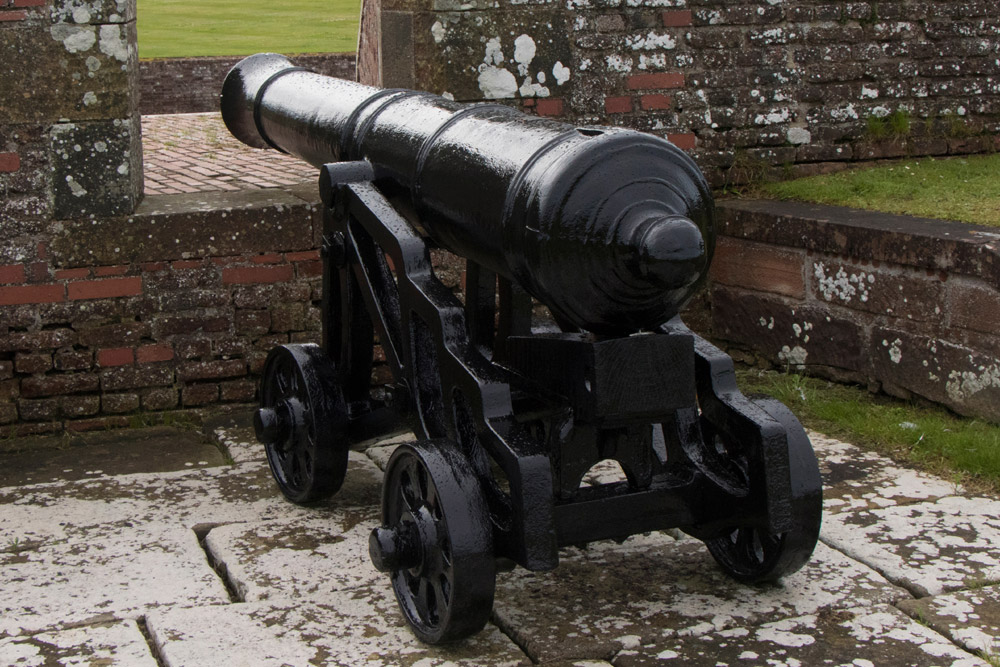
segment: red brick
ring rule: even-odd
[[[84,278],[88,278],[90,275],[90,268],[76,268],[74,269],[68,269],[56,270],[54,273],[54,278],[60,280],[74,280]]]
[[[669,95],[659,94],[647,94],[641,96],[640,101],[641,108],[644,110],[653,110],[670,109],[672,106],[672,99]]]
[[[98,391],[99,380],[96,376],[86,373],[78,373],[76,374],[59,374],[34,376],[24,378],[21,383],[21,394],[28,398],[68,394],[72,393]]]
[[[135,360],[133,348],[113,348],[99,350],[97,355],[98,365],[102,367],[108,367],[128,365],[132,364]]]
[[[323,268],[323,261],[307,261],[305,262],[299,262],[295,263],[296,270],[298,277],[302,278],[317,277],[322,276]]]
[[[245,259],[240,257],[232,256],[226,256],[224,257],[211,257],[210,260],[212,263],[218,266],[227,266],[245,262]]]
[[[27,266],[28,270],[29,280],[32,282],[48,282],[50,279],[50,267],[47,261],[32,262]]]
[[[27,12],[22,10],[17,11],[0,11],[0,21],[17,21],[24,20],[27,16]]]
[[[99,417],[101,418],[71,421],[66,422],[66,428],[71,431],[80,432],[106,430],[114,428],[127,428],[130,424],[128,417]]]
[[[18,154],[14,153],[0,153],[0,173],[6,173],[15,172],[20,169],[20,158]]]
[[[224,382],[220,383],[220,397],[222,401],[231,401],[246,402],[253,401],[256,395],[256,382],[252,380],[236,380],[234,381]]]
[[[662,20],[664,27],[674,27],[689,26],[693,24],[693,16],[691,10],[667,10],[662,13]]]
[[[627,113],[633,110],[632,98],[628,96],[617,96],[613,97],[605,97],[605,111],[610,114],[617,113]]]
[[[163,388],[161,389],[152,389],[143,393],[141,398],[143,410],[163,410],[177,407],[178,399],[177,390],[170,388]]]
[[[0,266],[0,283],[11,284],[17,284],[25,282],[26,277],[23,263],[12,265]]]
[[[535,98],[527,98],[523,100],[523,106],[526,107],[531,108],[529,107],[534,107],[536,102]]]
[[[281,262],[282,258],[281,254],[275,253],[257,255],[251,258],[251,262],[258,264],[275,264]]]
[[[142,293],[142,279],[138,277],[130,277],[101,280],[72,282],[67,285],[68,298],[72,300],[109,298],[138,295]]]
[[[18,8],[44,6],[48,0],[14,0],[13,6]]]
[[[681,134],[668,134],[667,139],[677,147],[683,150],[693,150],[696,146],[696,136],[692,133],[683,133]]]
[[[170,264],[171,268],[175,270],[180,270],[201,268],[204,264],[201,260],[182,260],[180,261],[175,261]]]
[[[542,98],[537,100],[536,107],[538,115],[543,116],[558,116],[563,114],[563,100],[558,98]]]
[[[148,262],[140,264],[141,270],[145,272],[156,272],[166,270],[170,265],[166,262]]]
[[[219,360],[200,362],[191,362],[183,364],[178,371],[178,378],[182,381],[229,378],[245,376],[247,372],[247,366],[245,361],[240,359],[232,360]]]
[[[197,406],[217,402],[219,398],[219,385],[214,383],[208,383],[206,384],[195,384],[183,388],[182,393],[182,404],[185,406]]]
[[[168,345],[146,345],[136,349],[136,360],[140,363],[144,363],[168,361],[174,359],[174,351],[172,347]]]
[[[293,279],[293,270],[290,264],[255,267],[233,267],[223,269],[223,284],[246,284],[263,283],[286,282]]]
[[[804,257],[801,252],[794,252],[763,244],[720,237],[717,241],[715,253],[711,267],[711,277],[717,283],[801,299],[805,297],[805,283],[803,275]]]
[[[0,287],[0,306],[7,305],[12,305],[59,302],[65,300],[65,287],[59,283],[52,285],[33,285]]]
[[[116,276],[120,276],[126,274],[129,268],[127,265],[119,265],[115,266],[104,266],[95,268],[95,276],[99,277]]]
[[[627,81],[628,89],[633,90],[664,89],[683,87],[685,83],[684,75],[680,73],[651,73],[649,74],[640,74],[630,76]]]
[[[53,365],[53,358],[51,354],[45,353],[22,353],[18,352],[15,357],[15,365],[17,372],[26,374],[43,373],[52,369]]]
[[[286,260],[295,262],[302,261],[320,260],[320,254],[319,250],[311,250],[302,252],[286,253],[285,256]]]

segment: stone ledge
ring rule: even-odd
[[[321,223],[321,211],[316,187],[312,183],[296,188],[147,196],[133,215],[95,219],[64,220],[54,223],[51,250],[53,265],[64,268],[194,259],[206,257],[310,250],[317,247]],[[224,228],[217,224],[224,220]]]
[[[839,207],[789,201],[728,200],[718,202],[719,235],[849,257],[870,262],[885,262],[976,277],[1000,289],[1000,229],[949,221],[890,214]]]

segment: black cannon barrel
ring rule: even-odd
[[[380,89],[309,72],[278,54],[258,54],[244,59],[231,70],[224,83],[221,102],[224,121],[236,138],[253,147],[272,147],[297,156],[317,166],[335,161],[366,160],[373,165],[377,184],[395,192],[407,191],[425,229],[439,244],[513,280],[567,321],[585,330],[612,335],[654,328],[677,314],[706,275],[714,246],[714,208],[710,189],[692,159],[668,141],[644,133],[608,127],[583,127],[527,115],[501,104],[463,105],[429,93]]]

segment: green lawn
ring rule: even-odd
[[[138,0],[138,44],[140,58],[233,55],[245,55],[268,51],[284,53],[353,52],[357,47],[361,0],[286,0],[265,2],[256,0]]]
[[[953,220],[1000,227],[1000,153],[992,155],[942,159],[931,158],[901,162],[890,166],[853,170],[830,175],[811,177],[761,186],[761,195],[781,199],[791,199],[894,213]]]

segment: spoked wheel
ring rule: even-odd
[[[763,528],[754,526],[738,526],[724,536],[706,540],[706,545],[714,558],[725,571],[736,580],[747,583],[772,581],[796,571],[806,563],[814,550],[820,531],[822,508],[822,484],[818,463],[807,435],[797,419],[785,405],[770,397],[754,399],[756,404],[786,427],[791,480],[791,504],[793,529],[780,534],[773,534]]]
[[[254,419],[257,437],[264,445],[274,479],[284,496],[295,503],[307,503],[327,498],[340,489],[346,472],[349,448],[346,430],[346,407],[335,367],[319,346],[312,344],[278,346],[272,349],[266,360],[262,374],[260,404]]]
[[[378,570],[389,573],[400,609],[415,634],[424,642],[435,644],[462,639],[482,629],[492,610],[496,571],[490,517],[479,483],[467,461],[450,441],[436,440],[403,445],[397,448],[387,465],[383,490],[382,526],[372,532],[369,545],[372,562]]]

